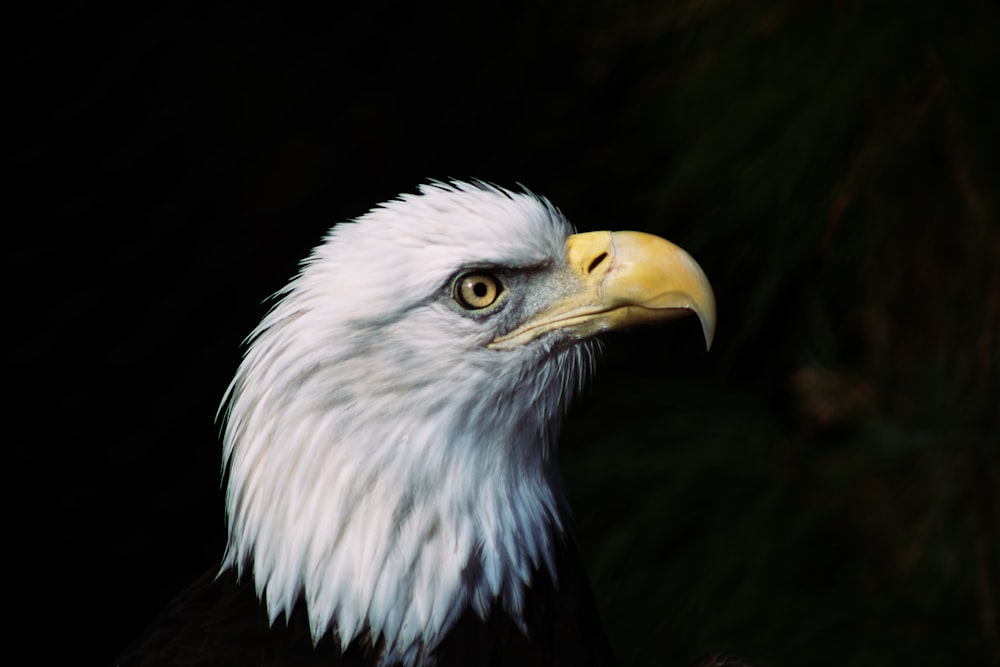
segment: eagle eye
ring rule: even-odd
[[[503,290],[503,286],[499,279],[491,274],[483,272],[471,272],[460,275],[453,285],[453,297],[459,305],[468,310],[478,310],[489,307],[494,304]]]

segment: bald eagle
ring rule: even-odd
[[[117,664],[250,665],[293,664],[350,664],[375,666],[613,664],[613,658],[569,531],[569,509],[561,487],[554,451],[566,405],[594,368],[596,334],[694,312],[710,345],[715,325],[715,298],[704,272],[686,252],[659,237],[635,232],[574,233],[562,214],[543,198],[478,182],[434,182],[378,206],[356,220],[336,225],[308,258],[255,331],[225,399],[223,451],[229,541],[221,565],[179,597]]]

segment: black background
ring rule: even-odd
[[[326,229],[428,179],[478,178],[547,195],[581,229],[637,229],[662,234],[692,251],[716,285],[720,312],[717,346],[705,354],[695,321],[612,337],[599,379],[571,414],[561,453],[585,555],[615,648],[624,664],[682,664],[712,650],[740,650],[763,664],[1000,664],[997,413],[1000,402],[1000,235],[998,231],[997,10],[988,4],[754,2],[448,4],[208,7],[198,3],[104,8],[76,5],[15,11],[9,24],[10,172],[5,180],[6,410],[13,435],[6,443],[7,607],[15,617],[14,651],[33,663],[66,648],[82,663],[107,664],[185,584],[216,563],[225,545],[216,409],[239,360],[241,342],[267,309],[263,299],[281,287]]]

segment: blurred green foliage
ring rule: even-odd
[[[604,377],[572,416],[563,463],[591,572],[612,640],[623,664],[681,663],[717,649],[741,651],[762,665],[1000,664],[1000,223],[1000,85],[1000,9],[986,2],[656,2],[592,3],[578,15],[582,75],[599,81],[636,69],[616,150],[635,157],[619,177],[650,228],[682,243],[701,261],[716,286],[720,310],[718,343],[699,370],[677,361],[674,380],[654,377],[671,365],[652,364],[637,377]],[[637,363],[613,341],[609,353],[635,368]],[[666,333],[667,345],[683,345],[677,333]]]

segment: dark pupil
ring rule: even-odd
[[[473,285],[473,291],[476,296],[481,298],[485,296],[488,291],[488,287],[482,282],[478,282]]]

